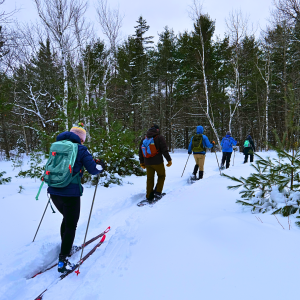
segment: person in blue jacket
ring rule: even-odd
[[[221,144],[223,154],[222,159],[221,165],[221,169],[224,169],[225,167],[224,166],[226,160],[226,170],[227,169],[228,169],[230,165],[230,161],[233,149],[233,146],[236,146],[237,142],[231,135],[231,133],[229,130],[226,134],[226,136],[222,139]]]
[[[203,133],[203,127],[201,126],[197,126],[196,130],[197,134],[191,138],[191,140],[188,149],[188,154],[192,154],[193,151],[193,153],[196,164],[193,171],[194,179],[197,180],[197,172],[199,168],[199,175],[198,179],[202,179],[203,178],[204,170],[205,157],[206,153],[206,148],[212,148],[214,144],[214,142],[210,143],[209,139]]]
[[[61,250],[59,256],[58,271],[63,273],[74,267],[68,260],[67,258],[70,254],[75,236],[76,229],[80,214],[80,198],[82,194],[83,188],[79,183],[70,183],[69,185],[63,188],[48,187],[48,192],[54,204],[58,210],[63,216],[63,218],[60,229],[61,241]],[[86,131],[81,127],[74,127],[68,132],[63,132],[57,136],[56,141],[68,140],[74,143],[78,144],[78,154],[73,169],[73,177],[79,172],[81,172],[80,177],[84,176],[82,170],[83,166],[91,175],[96,175],[104,171],[105,165],[103,161],[97,160],[97,164],[86,147],[83,144],[86,138]]]

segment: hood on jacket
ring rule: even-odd
[[[224,137],[229,138],[232,136],[227,134],[225,134],[227,135]]]
[[[202,126],[197,126],[196,130],[197,134],[203,134],[203,130],[204,131]]]
[[[249,134],[247,137],[247,141],[248,139],[249,141],[253,139],[252,138]]]
[[[68,132],[65,132],[61,133],[57,136],[56,141],[69,140],[74,143],[82,144],[81,143],[81,141],[79,136],[72,132],[66,131]]]

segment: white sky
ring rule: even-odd
[[[150,26],[149,35],[154,35],[157,42],[157,33],[162,31],[165,26],[173,28],[175,33],[182,32],[187,29],[192,30],[192,22],[189,17],[188,13],[192,0],[182,1],[184,0],[107,0],[111,8],[116,8],[119,6],[120,13],[124,16],[122,30],[121,28],[123,38],[133,34],[137,19],[142,15]],[[216,29],[215,33],[222,38],[226,29],[225,19],[228,18],[229,13],[235,10],[241,10],[244,15],[248,15],[249,21],[257,30],[256,34],[258,37],[261,27],[263,30],[268,22],[267,20],[270,16],[270,10],[272,6],[273,0],[203,0],[203,12],[209,14],[212,19],[216,21]],[[33,0],[6,0],[4,4],[0,6],[0,12],[3,11],[9,12],[15,8],[22,8],[15,16],[19,21],[34,21],[37,17],[35,6]],[[87,12],[87,16],[91,22],[95,24],[95,28],[99,28],[97,24],[94,3],[98,0],[89,0],[89,8]],[[102,33],[98,30],[98,35],[103,38]]]

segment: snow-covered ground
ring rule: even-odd
[[[185,174],[181,179],[182,171],[188,156],[186,151],[178,150],[172,155],[173,165],[166,169],[167,173],[164,190],[168,194],[152,207],[139,207],[135,205],[145,197],[146,177],[125,177],[123,186],[116,186],[109,188],[99,187],[97,194],[89,231],[88,238],[95,236],[111,225],[111,230],[102,246],[81,266],[81,275],[72,274],[49,289],[45,294],[43,300],[121,300],[181,300],[185,299],[260,300],[295,299],[297,294],[300,239],[300,230],[292,221],[292,227],[289,231],[287,218],[277,216],[284,230],[273,215],[267,214],[252,215],[250,210],[235,203],[239,196],[238,191],[230,191],[226,189],[232,182],[219,175],[215,154],[209,152],[206,157],[204,179],[191,185],[186,182],[194,167],[194,158],[190,157]],[[54,214],[48,209],[35,242],[31,242],[47,202],[46,187],[43,188],[39,201],[34,200],[40,183],[30,179],[14,178],[19,170],[12,170],[11,162],[0,162],[0,171],[7,171],[6,176],[12,176],[13,180],[10,184],[0,186],[1,196],[0,223],[0,300],[34,300],[58,275],[56,268],[34,278],[28,278],[57,260],[60,242],[59,232],[61,216],[58,212]],[[82,200],[81,214],[74,243],[78,245],[83,242],[86,225],[95,187],[86,186]],[[252,170],[249,163],[243,166],[243,154],[236,154],[234,165],[224,172],[230,175],[238,176],[247,176]],[[72,261],[77,262],[80,254],[72,256]],[[26,189],[18,193],[20,184]],[[87,251],[93,247],[94,243],[87,247]],[[264,158],[268,154],[261,153]]]

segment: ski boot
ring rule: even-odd
[[[75,265],[69,262],[66,256],[64,255],[59,255],[58,270],[58,272],[63,273],[67,273],[65,272],[72,271],[75,267]]]
[[[221,163],[220,170],[224,170],[225,168],[226,167],[222,164]]]

